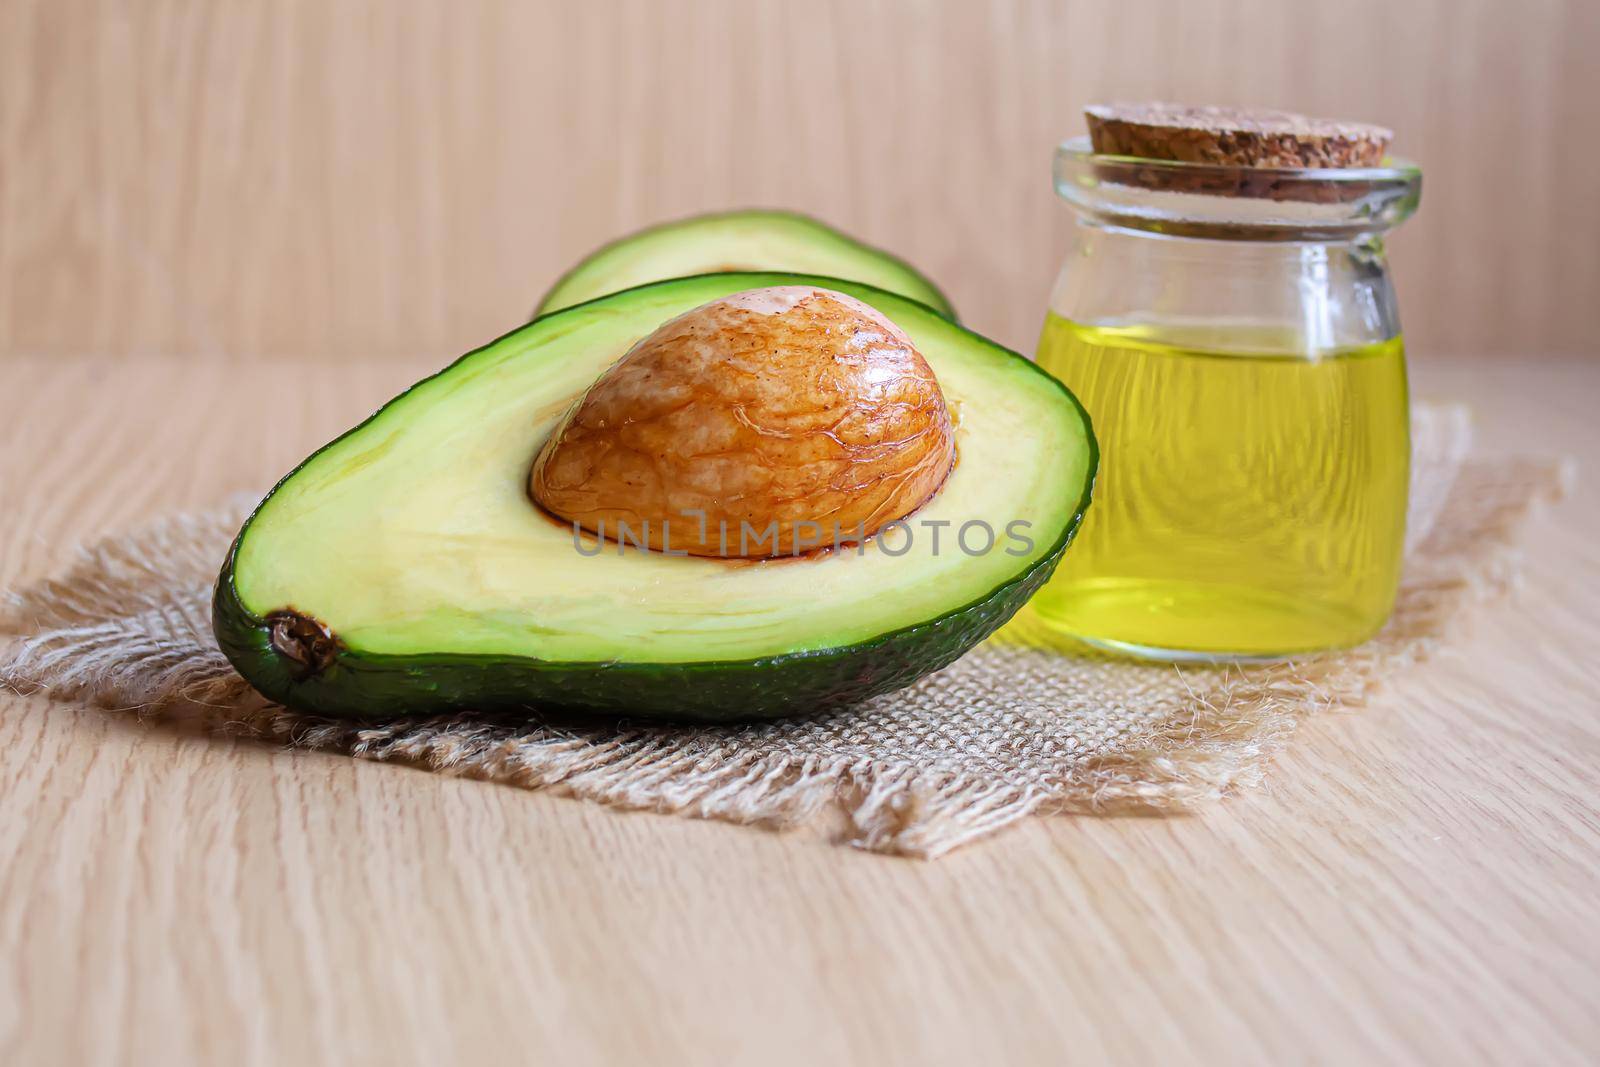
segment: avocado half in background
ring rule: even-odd
[[[356,716],[559,707],[661,717],[724,720],[802,713],[896,690],[953,661],[1004,623],[1053,572],[1087,508],[1098,453],[1088,417],[1068,389],[1024,358],[956,325],[921,303],[850,280],[780,274],[726,273],[675,279],[627,290],[541,317],[413,386],[287,475],[247,520],[225,562],[214,596],[214,626],[221,648],[240,673],[265,696],[308,712]],[[802,558],[750,560],[683,556],[602,542],[596,555],[580,553],[576,528],[535,505],[529,489],[549,444],[564,438],[590,402],[652,338],[710,303],[736,303],[770,287],[812,287],[854,302],[925,359],[948,406],[955,464],[909,517],[914,537],[889,534]],[[973,555],[954,546],[957,530],[977,519],[1000,536],[991,551]],[[1026,549],[1004,531],[1024,522]],[[942,552],[926,535],[942,521]]]
[[[554,284],[534,313],[536,317],[627,288],[671,278],[721,272],[785,272],[851,279],[925,304],[947,319],[957,320],[955,310],[937,286],[905,261],[853,238],[816,219],[797,213],[773,210],[748,210],[700,215],[640,230],[607,244],[586,257]]]

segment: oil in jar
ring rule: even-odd
[[[1051,313],[1039,341],[1038,362],[1075,392],[1091,415],[1102,454],[1092,502],[1081,530],[1052,580],[1031,602],[1038,617],[1056,632],[1101,648],[1167,658],[1272,657],[1357,644],[1374,634],[1391,611],[1399,579],[1408,488],[1409,430],[1403,347],[1400,339],[1305,354],[1284,331],[1244,326],[1080,325]]]

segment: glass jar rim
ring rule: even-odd
[[[1389,230],[1411,216],[1420,201],[1422,171],[1414,162],[1389,158],[1384,166],[1352,168],[1285,168],[1159,160],[1094,152],[1088,135],[1068,139],[1057,147],[1053,171],[1055,190],[1076,209],[1096,222],[1172,236],[1261,241],[1319,241],[1348,240]]]

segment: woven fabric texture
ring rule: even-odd
[[[250,500],[205,514],[179,517],[87,547],[66,573],[8,594],[0,615],[0,684],[205,729],[530,788],[548,788],[604,804],[781,828],[832,814],[840,840],[877,851],[932,858],[1036,813],[1173,812],[1258,781],[1271,755],[1305,714],[1358,703],[1386,676],[1426,654],[1470,604],[1505,594],[1516,578],[1515,532],[1533,504],[1559,492],[1559,469],[1551,461],[1469,457],[1470,425],[1462,409],[1423,406],[1414,413],[1412,494],[1406,574],[1394,618],[1376,639],[1353,651],[1260,666],[1178,667],[1061,654],[1028,612],[954,665],[909,689],[847,709],[784,721],[736,726],[673,726],[554,716],[409,718],[403,715],[359,722],[304,715],[264,702],[231,669],[212,639],[209,610],[212,581]]]

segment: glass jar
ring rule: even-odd
[[[1061,145],[1055,159],[1055,188],[1078,214],[1073,243],[1054,289],[1036,358],[1087,406],[1101,447],[1101,467],[1085,523],[1055,576],[1032,602],[1036,616],[1065,638],[1124,653],[1168,659],[1270,658],[1358,644],[1380,629],[1392,609],[1399,579],[1408,489],[1408,401],[1399,320],[1382,245],[1383,234],[1412,214],[1420,198],[1421,171],[1407,164],[1361,169],[1268,169],[1095,155],[1086,136]]]

